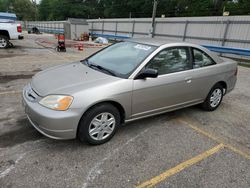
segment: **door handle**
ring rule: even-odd
[[[192,77],[189,77],[185,78],[186,83],[191,83],[192,81]]]

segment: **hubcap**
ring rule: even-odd
[[[89,129],[89,134],[92,139],[97,140],[103,140],[107,138],[107,137],[111,135],[114,130],[115,126],[115,119],[113,115],[109,113],[105,112],[105,113],[98,114],[98,115],[94,117],[90,124]]]
[[[210,98],[210,103],[211,107],[217,107],[219,104],[222,98],[222,91],[219,89],[215,89],[212,94]]]
[[[7,42],[4,38],[0,38],[0,48],[2,48],[6,47],[7,43]]]

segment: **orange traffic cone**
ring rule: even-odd
[[[78,46],[78,50],[81,51],[83,51],[83,44],[79,44]]]

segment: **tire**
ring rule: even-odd
[[[9,46],[9,40],[7,36],[1,35],[0,36],[0,49],[8,48]]]
[[[222,101],[223,97],[223,90],[224,90],[222,86],[220,84],[216,84],[210,91],[206,99],[202,104],[202,108],[207,111],[213,111],[217,109],[220,105]]]
[[[80,141],[82,142],[86,142],[92,145],[98,145],[103,144],[111,139],[114,135],[116,131],[120,124],[120,114],[117,108],[116,109],[113,105],[106,103],[102,103],[104,104],[97,105],[92,108],[86,112],[83,116],[80,121],[77,135]]]

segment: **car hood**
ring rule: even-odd
[[[92,69],[84,65],[80,62],[76,62],[74,63],[66,64],[47,69],[36,74],[33,78],[31,82],[31,87],[37,94],[41,96],[45,96],[51,94],[64,94],[73,95],[74,93],[84,89],[87,89],[108,83],[116,80],[121,79]]]

